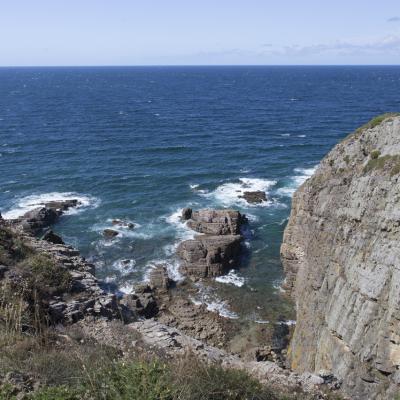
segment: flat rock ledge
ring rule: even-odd
[[[206,209],[194,211],[189,208],[185,208],[182,213],[182,220],[186,221],[188,227],[203,235],[198,235],[193,239],[184,241],[180,243],[177,249],[177,255],[182,259],[181,270],[186,276],[197,278],[205,278],[219,276],[233,268],[238,264],[241,251],[241,245],[242,237],[240,233],[242,225],[248,222],[246,217],[236,210],[212,210]]]

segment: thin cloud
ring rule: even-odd
[[[390,17],[392,18],[387,19],[387,22],[398,22],[400,21],[400,17],[396,16],[394,17]]]

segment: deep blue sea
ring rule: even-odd
[[[84,206],[62,217],[55,230],[96,264],[98,276],[105,279],[110,290],[130,291],[134,283],[146,279],[146,272],[156,263],[167,263],[171,276],[180,279],[174,252],[177,242],[192,235],[180,222],[178,217],[181,207],[235,207],[248,215],[251,222],[245,238],[246,255],[240,268],[203,291],[195,301],[202,301],[226,316],[262,321],[270,318],[272,311],[291,319],[290,309],[280,296],[279,287],[283,277],[279,256],[279,249],[294,190],[307,178],[324,155],[342,138],[375,115],[400,109],[400,67],[139,67],[89,68],[0,68],[0,211],[6,217],[11,218],[51,198],[80,198]],[[119,237],[112,241],[103,240],[102,231],[115,217],[137,224],[134,230],[120,229]],[[237,197],[242,191],[254,189],[266,190],[269,200],[260,206],[249,206]]]

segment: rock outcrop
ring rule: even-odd
[[[253,204],[260,204],[268,200],[265,192],[263,191],[246,191],[242,193],[244,194],[237,197],[245,199],[248,203]]]
[[[240,254],[242,238],[240,232],[242,224],[246,223],[247,219],[237,211],[233,210],[211,210],[207,209],[195,211],[187,208],[182,211],[182,219],[187,221],[187,226],[196,231],[204,235],[197,235],[194,239],[181,242],[177,249],[177,254],[182,260],[181,270],[186,275],[199,278],[213,277],[221,275],[235,266],[238,262]]]
[[[285,232],[281,252],[283,265],[286,273],[286,288],[296,301],[297,323],[289,351],[291,367],[298,372],[327,370],[343,381],[343,388],[353,399],[392,399],[400,390],[400,145],[400,116],[386,115],[373,120],[340,143],[324,158],[313,176],[302,185],[294,195],[290,219]]]

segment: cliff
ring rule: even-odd
[[[353,399],[393,399],[400,389],[400,278],[400,115],[386,114],[371,121],[341,142],[322,160],[314,175],[299,188],[293,198],[291,215],[284,234],[281,255],[286,275],[285,287],[296,303],[297,315],[297,324],[289,351],[291,367],[297,372],[327,370],[343,381],[343,388]]]

